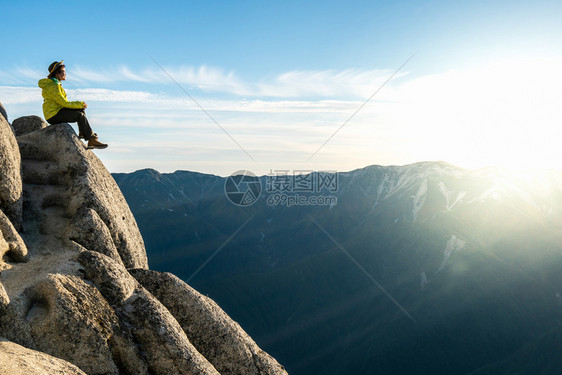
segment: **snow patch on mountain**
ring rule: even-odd
[[[453,191],[449,191],[443,182],[438,183],[439,189],[445,198],[446,204],[445,211],[451,211],[457,204],[461,203],[468,193],[464,190],[457,193]]]
[[[429,279],[427,277],[425,272],[423,270],[420,275],[420,290],[423,290],[428,283],[429,283]]]
[[[469,203],[478,202],[485,202],[486,200],[491,199],[498,200],[499,198],[499,193],[496,186],[492,186],[486,190],[469,201]]]
[[[450,239],[448,240],[444,251],[442,264],[439,268],[436,273],[439,273],[445,266],[448,260],[453,253],[462,249],[465,247],[466,243],[465,241],[460,239],[455,235],[451,235]]]
[[[395,167],[389,167],[389,170],[385,173],[381,182],[378,187],[377,192],[377,201],[387,198],[401,191],[409,184],[419,177],[419,175],[415,173],[408,173],[409,171],[405,170],[405,171],[396,169]]]
[[[428,184],[428,180],[424,179],[419,188],[416,194],[413,198],[413,208],[412,212],[413,220],[415,221],[419,212],[423,206],[425,202],[427,196]]]

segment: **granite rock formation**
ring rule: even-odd
[[[21,375],[87,375],[84,372],[74,365],[58,358],[37,351],[31,350],[0,337],[0,374]]]
[[[46,126],[41,119],[31,116],[14,120],[14,128],[0,115],[0,166],[1,170],[0,193],[0,374],[245,374],[287,374],[282,366],[255,344],[250,337],[211,300],[201,295],[172,275],[150,271],[142,238],[133,215],[115,182],[100,160],[78,138],[69,123]]]
[[[0,103],[0,113],[1,117],[3,117],[7,123],[8,122],[9,122],[7,113],[2,103]]]
[[[0,208],[10,219],[13,225],[19,229],[22,218],[22,182],[20,176],[21,160],[17,142],[12,128],[3,115],[0,118]]]
[[[47,122],[40,117],[31,115],[33,116],[24,116],[17,119],[13,121],[12,126],[14,130],[15,135],[18,136],[42,129],[48,126]]]

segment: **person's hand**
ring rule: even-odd
[[[84,110],[85,109],[88,107],[86,102],[83,102],[84,106]]]

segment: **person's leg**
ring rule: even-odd
[[[67,122],[77,122],[80,134],[84,137],[85,140],[89,140],[92,136],[93,132],[86,117],[83,109],[78,109],[62,108],[56,115],[47,120],[50,125]]]
[[[92,136],[93,132],[85,115],[85,114],[84,109],[80,110],[78,119],[77,124],[78,122],[79,131],[82,135],[85,140],[89,140]]]
[[[79,129],[80,133],[84,139],[88,141],[88,148],[91,149],[95,148],[100,149],[106,148],[109,145],[99,142],[97,135],[93,134],[92,130],[86,117],[83,109],[76,109],[62,108],[56,115],[49,119],[47,121],[52,125],[65,122],[77,122]]]
[[[70,110],[66,108],[62,108],[56,115],[48,119],[47,120],[48,123],[52,125],[60,123],[69,122],[76,122],[77,115],[74,113],[75,111]]]

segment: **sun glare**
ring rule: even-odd
[[[410,129],[416,140],[413,145],[420,155],[428,155],[427,159],[446,160],[466,168],[478,168],[488,166],[506,167],[510,169],[549,168],[562,169],[562,153],[560,146],[562,118],[560,107],[562,100],[562,61],[540,60],[509,60],[477,68],[470,71],[452,71],[444,74],[423,77],[405,84],[401,89],[405,93],[398,126],[405,126]]]

